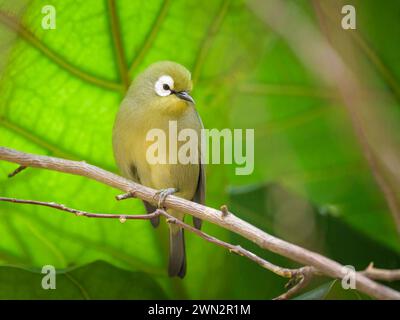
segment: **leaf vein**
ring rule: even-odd
[[[126,91],[129,86],[130,82],[127,64],[125,59],[123,45],[120,30],[120,25],[119,21],[116,7],[115,0],[107,0],[110,26],[111,30],[110,29],[112,41],[114,45],[114,50],[116,58],[118,69],[122,84],[122,85]]]
[[[0,20],[4,25],[17,32],[20,37],[30,44],[39,51],[50,60],[65,70],[82,80],[103,88],[106,89],[116,91],[122,91],[122,87],[121,84],[105,79],[95,76],[81,70],[67,61],[48,47],[42,42],[30,31],[18,21],[15,17],[11,16],[4,12],[0,10]]]
[[[206,57],[209,51],[212,46],[213,41],[217,32],[221,26],[225,16],[228,10],[231,0],[224,0],[221,5],[217,13],[209,27],[204,38],[201,43],[200,48],[196,57],[194,64],[192,76],[193,82],[197,82]]]
[[[136,69],[147,53],[155,39],[162,24],[166,16],[172,0],[164,0],[164,1],[154,22],[142,45],[140,50],[134,59],[129,69],[129,73],[132,74]]]

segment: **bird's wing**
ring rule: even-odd
[[[205,191],[206,182],[205,169],[203,157],[202,153],[201,142],[199,144],[199,174],[197,186],[196,191],[192,200],[200,204],[205,204],[205,195],[206,189]],[[193,217],[193,223],[196,228],[200,230],[202,225],[202,220],[196,217]],[[195,111],[201,125],[202,130],[204,127],[202,121],[197,111]]]

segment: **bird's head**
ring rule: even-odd
[[[169,61],[161,61],[153,64],[137,76],[130,89],[128,95],[132,98],[141,99],[140,103],[157,109],[160,111],[173,112],[183,110],[187,107],[195,103],[190,94],[192,87],[191,73],[184,67],[177,63]]]

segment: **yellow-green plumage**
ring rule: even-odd
[[[176,195],[189,200],[194,200],[198,202],[204,202],[204,171],[201,164],[150,164],[146,158],[146,152],[149,145],[153,143],[145,140],[149,130],[156,128],[163,130],[168,136],[169,128],[169,121],[176,121],[178,131],[187,128],[193,129],[198,133],[199,138],[202,124],[193,103],[180,98],[178,94],[169,94],[165,96],[158,95],[155,89],[156,82],[163,76],[170,76],[173,80],[173,87],[170,92],[191,92],[192,84],[189,71],[177,63],[165,61],[156,63],[149,67],[135,79],[122,103],[116,118],[113,133],[113,145],[115,158],[118,166],[124,176],[142,184],[157,189],[177,188]],[[181,277],[185,275],[186,267],[183,232],[178,226],[170,224],[170,251],[169,274],[173,276],[177,275]],[[170,214],[183,221],[184,213],[168,210]],[[178,141],[178,147],[184,143]],[[195,225],[200,226],[198,220]],[[169,149],[167,144],[167,154]]]

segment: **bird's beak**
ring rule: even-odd
[[[179,91],[181,92],[176,92],[175,95],[181,99],[185,100],[194,104],[195,104],[195,102],[193,98],[185,91]]]

